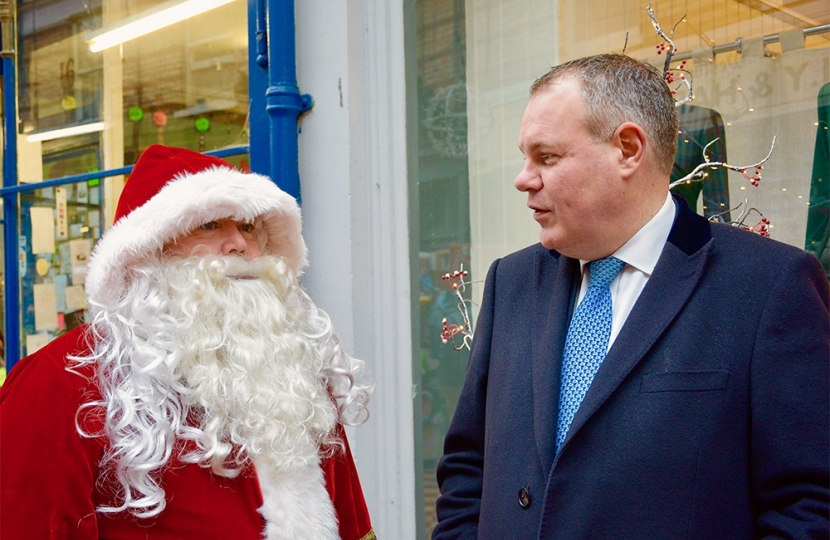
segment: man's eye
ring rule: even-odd
[[[213,230],[217,228],[219,224],[215,221],[211,221],[202,225],[201,226],[200,228],[204,230]]]
[[[239,230],[244,233],[252,233],[256,230],[254,224],[249,223],[245,223],[240,225]]]

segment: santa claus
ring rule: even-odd
[[[154,145],[143,153],[125,186],[116,211],[115,222],[96,245],[89,263],[86,285],[91,320],[18,363],[0,392],[0,486],[2,513],[0,536],[5,539],[334,539],[355,540],[375,538],[342,425],[364,422],[370,386],[358,381],[362,363],[342,352],[326,314],[317,308],[297,282],[307,260],[297,202],[264,177],[239,171],[223,160],[182,149]]]

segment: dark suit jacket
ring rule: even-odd
[[[830,413],[830,343],[828,283],[816,258],[800,250],[726,225],[708,223],[675,197],[679,212],[657,266],[602,365],[575,418],[560,454],[554,455],[562,353],[575,296],[579,262],[535,245],[494,262],[488,275],[465,382],[437,472],[441,491],[434,539],[671,539],[828,538]]]

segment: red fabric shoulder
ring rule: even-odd
[[[14,367],[0,392],[0,453],[3,457],[0,467],[0,504],[4,516],[0,524],[0,538],[52,538],[77,539],[98,538],[93,499],[94,485],[103,448],[100,440],[79,437],[75,427],[75,417],[80,403],[89,401],[90,395],[98,395],[89,378],[91,368],[74,373],[67,371],[66,355],[87,353],[85,326],[58,338],[36,353],[25,358]]]
[[[370,518],[349,444],[342,426],[338,426],[338,435],[343,442],[345,450],[336,454],[322,463],[327,488],[333,503],[338,520],[339,532],[342,540],[369,540],[374,539]]]

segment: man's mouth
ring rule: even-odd
[[[548,212],[546,209],[532,206],[528,206],[533,212],[534,218],[537,218],[542,215]]]

